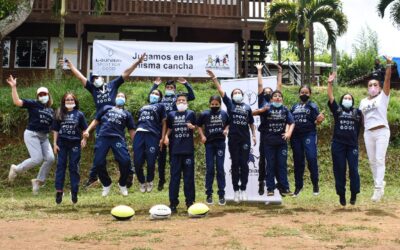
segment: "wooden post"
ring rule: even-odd
[[[281,42],[282,41],[278,40],[278,63],[280,64],[282,60],[282,59],[281,56],[282,58],[281,51]]]
[[[82,37],[83,29],[82,24],[79,20],[76,24],[77,42],[77,69],[81,70],[81,51]]]
[[[176,24],[174,22],[170,27],[170,35],[172,39],[173,42],[177,41],[176,40],[176,38],[178,34],[178,28]]]
[[[244,76],[247,77],[248,73],[248,41],[250,38],[250,30],[247,29],[247,27],[243,29],[242,34],[242,38],[244,41],[244,47],[245,45],[244,54],[244,59],[243,57],[244,63]]]

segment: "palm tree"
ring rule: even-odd
[[[387,7],[392,4],[392,5],[390,8],[390,15],[392,20],[394,24],[395,25],[400,28],[400,0],[380,0],[377,7],[378,10],[378,14],[383,18]]]

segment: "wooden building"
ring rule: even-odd
[[[94,15],[94,6],[92,0],[68,0],[65,33],[65,55],[86,74],[90,74],[91,66],[92,44],[95,39],[151,41],[200,42],[232,42],[238,44],[239,74],[244,76],[251,72],[254,62],[263,61],[269,43],[265,39],[263,29],[265,18],[265,8],[272,0],[107,0],[105,13],[100,16]],[[59,22],[52,13],[52,0],[36,0],[31,14],[26,21],[6,38],[3,54],[3,77],[11,73],[27,80],[49,74],[55,69],[59,26]],[[279,40],[287,40],[287,33],[283,24],[277,33]]]

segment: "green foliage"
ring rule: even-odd
[[[19,2],[19,0],[0,0],[0,20],[1,20],[8,16],[12,13],[17,9],[17,6]]]
[[[288,59],[291,61],[299,61],[298,50],[296,47],[294,42],[288,42],[286,47],[281,46],[281,57],[282,61]],[[278,48],[277,43],[273,43],[272,48],[272,60],[277,61],[278,61]]]

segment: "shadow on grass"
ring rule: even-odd
[[[377,216],[381,217],[384,216],[388,216],[394,218],[399,218],[398,216],[392,213],[387,212],[383,210],[374,208],[375,209],[367,209],[365,214],[369,216]]]

